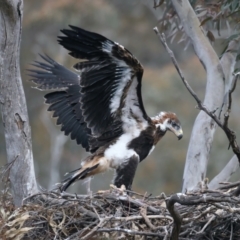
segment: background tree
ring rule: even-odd
[[[0,54],[0,103],[6,143],[7,156],[9,176],[14,202],[16,206],[20,206],[24,197],[37,192],[37,186],[33,162],[32,147],[31,136],[29,124],[26,104],[24,92],[21,79],[19,61],[20,47],[22,24],[22,19],[23,1],[19,0],[4,0],[0,2]]]
[[[237,66],[239,42],[238,22],[239,2],[234,0],[212,1],[189,1],[185,0],[159,1],[143,1],[141,6],[138,1],[118,0],[79,1],[69,0],[51,1],[47,0],[39,1],[25,0],[26,6],[25,34],[23,34],[21,67],[24,70],[39,52],[44,52],[65,65],[73,65],[73,60],[68,60],[66,51],[60,50],[55,38],[59,30],[68,24],[79,25],[90,30],[99,32],[129,48],[145,64],[145,72],[143,84],[143,92],[146,109],[154,114],[161,109],[171,109],[181,117],[186,139],[173,146],[166,139],[150,158],[141,164],[133,186],[134,190],[149,191],[157,195],[161,191],[171,192],[179,191],[181,177],[185,159],[185,150],[189,144],[184,174],[183,192],[206,186],[206,176],[214,177],[208,187],[216,188],[220,181],[226,181],[239,167],[238,158],[234,155],[220,173],[216,175],[217,164],[229,155],[226,150],[229,142],[233,150],[239,157],[239,149],[233,132],[229,129],[228,125],[239,131],[239,104],[231,104],[240,101],[238,95],[232,96],[233,90],[239,91],[237,84],[237,73],[232,74]],[[7,196],[7,201],[0,201],[1,212],[0,216],[1,228],[0,238],[21,238],[27,235],[32,239],[41,236],[89,239],[94,235],[101,234],[107,239],[110,235],[123,237],[134,235],[178,239],[179,233],[188,239],[194,235],[198,240],[202,236],[235,238],[240,236],[238,216],[239,202],[239,188],[237,183],[221,187],[216,191],[203,189],[192,194],[173,194],[167,197],[163,194],[157,197],[136,193],[136,199],[126,195],[118,189],[113,189],[108,196],[97,194],[94,201],[87,198],[66,193],[61,195],[56,192],[45,192],[24,199],[30,203],[16,210]],[[3,118],[0,133],[4,132],[6,140],[8,167],[15,205],[19,206],[23,198],[38,191],[33,168],[30,133],[18,63],[22,13],[22,1],[11,1],[5,0],[0,3],[0,50],[0,101]],[[58,169],[63,173],[70,169],[69,164],[78,164],[84,153],[73,143],[68,142],[63,150],[66,139],[57,133],[39,109],[42,105],[42,95],[31,90],[28,84],[24,80],[32,123],[38,179],[41,185],[53,184],[59,176]],[[155,24],[155,18],[150,17],[149,8],[158,19],[160,33],[155,29],[164,47],[160,46],[157,38],[149,33]],[[185,87],[191,92],[201,110],[193,125],[195,103]],[[107,186],[110,179],[98,178],[102,181],[94,181],[96,190]],[[52,180],[46,178],[52,170],[49,165],[56,170]],[[225,131],[216,131],[217,138],[213,139],[217,124]],[[0,145],[0,160],[4,160],[5,156]],[[217,142],[214,151],[210,156],[211,145]],[[194,51],[203,66],[202,70],[194,55]],[[185,53],[179,46],[176,41],[185,45]],[[51,146],[51,154],[45,150]],[[168,36],[167,42],[162,32]],[[32,228],[29,224],[40,226]],[[174,66],[179,72],[174,75],[175,71]],[[186,79],[191,84],[192,88],[187,84]],[[52,8],[57,13],[52,15]],[[77,192],[82,192],[78,185]],[[92,12],[86,14],[86,9]],[[147,43],[143,49],[142,43]],[[174,206],[176,202],[181,206]],[[223,44],[218,43],[223,40]],[[173,61],[174,65],[168,59]]]
[[[203,105],[219,120],[220,126],[227,127],[231,106],[231,99],[229,99],[229,92],[233,91],[237,80],[234,76],[239,49],[239,29],[238,25],[240,20],[238,13],[240,9],[240,5],[239,1],[231,1],[227,0],[223,1],[172,1],[165,1],[155,1],[155,7],[164,5],[163,12],[160,22],[161,30],[169,28],[169,37],[175,38],[179,31],[187,45],[193,45],[195,52],[206,71],[206,87]],[[203,111],[200,111],[195,121],[192,132],[189,144],[183,178],[183,191],[195,189],[198,183],[204,180],[206,176],[207,168],[213,139],[217,124],[215,120]],[[240,158],[238,154],[239,159],[235,156],[231,159],[224,169],[217,175],[209,185],[210,189],[219,187],[219,182],[228,181],[233,172],[239,167]],[[219,57],[211,44],[214,42],[216,38],[226,39],[225,48],[221,56]],[[232,144],[235,153],[239,154],[239,149],[236,143],[236,150]],[[229,139],[230,143],[236,139],[234,135]],[[228,35],[222,32],[226,31],[226,27],[228,31]],[[195,13],[192,9],[195,8]],[[228,138],[230,136],[226,133]]]
[[[153,8],[155,1],[123,0],[102,0],[90,2],[86,0],[78,2],[72,0],[50,1],[44,0],[39,2],[25,0],[22,37],[20,65],[22,72],[33,136],[33,146],[37,179],[41,186],[47,188],[59,179],[50,179],[50,176],[58,178],[58,174],[52,175],[53,170],[50,166],[63,177],[65,172],[78,167],[80,161],[86,154],[81,148],[76,146],[75,142],[69,140],[62,149],[64,139],[55,145],[51,143],[56,133],[60,133],[59,128],[51,126],[52,132],[47,128],[46,122],[42,122],[43,94],[31,89],[31,84],[28,83],[25,69],[29,67],[29,63],[38,58],[38,53],[46,53],[64,65],[71,67],[75,62],[67,55],[67,51],[63,49],[57,44],[56,39],[60,29],[65,28],[68,24],[77,25],[90,30],[98,32],[122,44],[130,50],[144,64],[143,91],[144,102],[149,115],[154,115],[160,110],[170,109],[180,117],[184,130],[184,138],[179,142],[174,142],[171,135],[167,136],[149,157],[140,165],[132,188],[141,192],[149,191],[155,195],[164,190],[167,194],[178,191],[181,187],[181,180],[185,161],[185,157],[194,120],[198,111],[194,109],[195,103],[182,84],[171,62],[167,52],[160,44],[152,29],[156,24],[157,16],[159,31],[164,31],[168,39],[168,43],[179,61],[185,76],[201,99],[204,99],[206,74],[195,56],[192,47],[192,39],[186,34],[173,6],[171,1],[156,1],[157,8]],[[208,1],[206,6],[205,1],[190,1],[196,12],[204,29],[204,38],[210,38],[210,42],[214,45],[214,49],[206,42],[216,60],[221,55],[223,50],[233,38],[238,36],[238,28],[234,24],[238,21],[236,13],[239,6],[235,1]],[[224,160],[232,157],[230,151],[226,151],[228,140],[222,132],[218,129],[211,153],[207,147],[205,158],[201,166],[188,154],[187,161],[190,162],[190,166],[197,167],[196,181],[189,189],[206,176],[212,179],[224,166]],[[92,183],[94,191],[107,188],[112,176],[111,172],[99,177]],[[229,125],[236,131],[240,131],[238,121],[240,113],[237,104],[233,104]],[[230,171],[226,175],[226,170],[222,171],[225,181],[238,167],[237,161],[234,156],[225,169]],[[5,145],[0,143],[0,161],[2,165],[6,162]],[[84,188],[80,182],[72,188],[72,192],[83,192]],[[60,152],[58,148],[62,151],[61,157],[57,157],[60,162],[50,165],[48,159],[55,159]],[[234,59],[236,52],[229,51],[224,55]],[[0,123],[0,138],[4,138],[4,128]],[[233,102],[240,101],[239,96],[233,94]],[[185,176],[192,177],[190,167]],[[200,114],[210,121],[205,113]],[[185,4],[185,1],[177,1],[176,3]],[[208,147],[212,144],[210,138]],[[193,12],[191,17],[196,18]],[[53,9],[56,14],[51,14]],[[185,46],[187,51],[182,51]],[[210,186],[215,182],[210,182],[209,186]],[[218,106],[217,102],[212,104]]]

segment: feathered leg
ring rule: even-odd
[[[126,164],[119,166],[116,170],[116,172],[114,180],[114,185],[119,188],[121,188],[122,185],[126,185],[125,186],[127,190],[131,190],[132,183],[134,178],[135,174],[139,161],[139,157],[135,155],[133,155],[127,162]]]

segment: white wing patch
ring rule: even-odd
[[[113,44],[109,41],[106,41],[102,42],[102,51],[107,53],[111,53],[112,51]]]
[[[148,123],[144,117],[143,118],[143,113],[141,109],[140,110],[139,101],[137,95],[137,88],[138,82],[136,78],[135,76],[130,87],[128,93],[126,97],[125,104],[124,108],[122,110],[122,114],[123,128],[125,132],[134,131],[140,131],[144,130],[148,127]],[[137,119],[133,118],[131,114],[132,113]]]
[[[140,131],[145,130],[148,126],[148,121],[144,118],[142,109],[140,108],[139,101],[137,94],[137,87],[139,83],[136,76],[132,79],[133,74],[133,70],[123,59],[119,59],[112,55],[113,47],[117,45],[119,51],[125,50],[123,46],[116,42],[106,41],[102,43],[102,51],[107,52],[112,59],[112,61],[116,63],[118,68],[116,68],[115,77],[119,80],[117,88],[112,97],[110,103],[110,111],[113,115],[119,108],[124,89],[129,82],[132,82],[127,92],[124,106],[122,110],[122,114],[121,119],[123,123],[123,131],[132,135],[137,136],[140,134]]]
[[[114,94],[113,98],[111,100],[110,108],[112,113],[117,112],[115,111],[119,108],[122,95],[124,88],[129,81],[131,81],[131,69],[127,68],[123,71],[122,76],[124,77],[121,77],[118,87],[115,93]]]

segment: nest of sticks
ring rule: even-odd
[[[167,196],[164,194],[155,197],[148,195],[143,195],[133,192],[128,192],[123,189],[118,189],[113,186],[109,190],[96,193],[92,196],[68,194],[66,193],[62,194],[57,191],[44,192],[31,196],[24,200],[23,206],[16,209],[13,204],[11,196],[8,192],[4,192],[1,196],[0,211],[0,239],[57,239],[63,239],[67,240],[74,239],[172,239],[240,239],[240,209],[239,186],[240,182],[224,184],[220,189],[214,191],[206,189],[184,194],[180,193]]]

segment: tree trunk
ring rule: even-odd
[[[213,111],[222,105],[224,93],[224,73],[218,57],[207,38],[205,36],[200,23],[188,0],[172,0],[173,5],[179,17],[185,32],[190,39],[196,53],[206,71],[206,78],[207,80],[205,97],[203,102],[211,112]],[[216,127],[215,123],[205,112],[201,111],[196,118],[192,132],[186,160],[183,179],[183,187],[182,191],[191,190],[195,188],[199,182],[205,178],[210,151]]]
[[[20,206],[22,202],[22,199],[31,194],[37,192],[37,186],[34,169],[32,150],[31,135],[28,118],[26,104],[25,96],[21,80],[19,61],[22,20],[23,0],[1,0],[0,3],[0,103],[5,136],[7,156],[7,161],[11,166],[9,175],[14,202],[16,206]]]

